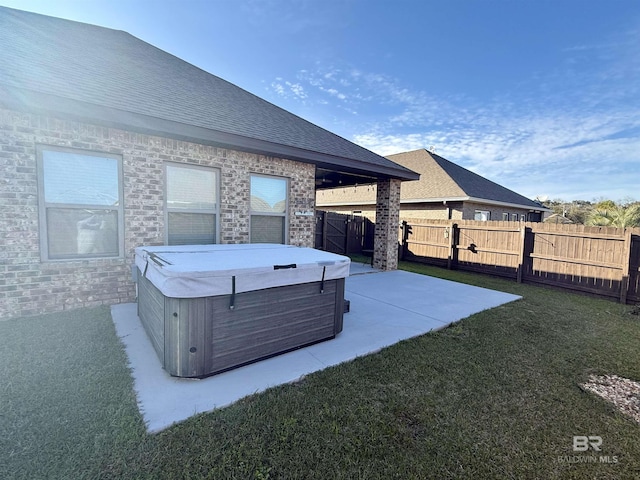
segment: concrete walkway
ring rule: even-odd
[[[402,271],[378,272],[366,264],[352,264],[352,275],[346,280],[345,298],[351,301],[350,312],[344,315],[344,331],[334,339],[307,347],[204,379],[183,379],[172,377],[163,370],[154,350],[137,316],[135,303],[112,306],[112,315],[118,336],[122,339],[128,356],[139,406],[149,432],[157,432],[193,415],[229,405],[246,396],[277,385],[294,381],[307,374],[374,352],[403,340],[439,329],[475,313],[519,299],[518,296]]]

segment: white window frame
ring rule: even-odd
[[[505,212],[503,212],[502,215],[502,221],[509,221],[509,213]]]
[[[41,262],[58,262],[84,260],[100,258],[124,258],[124,220],[123,167],[122,156],[104,152],[65,147],[45,145],[36,145],[38,206],[39,212],[39,238]],[[46,151],[58,152],[114,160],[117,164],[117,199],[117,205],[80,204],[74,203],[48,202],[45,196],[45,182],[44,155]],[[52,256],[49,250],[49,235],[47,217],[47,210],[56,208],[74,210],[92,210],[117,211],[117,220],[116,224],[118,252],[114,255],[99,253],[83,253]]]
[[[511,213],[511,220],[515,222],[519,221],[518,220],[518,215],[517,213],[513,213],[512,215]]]
[[[249,216],[250,220],[249,225],[249,241],[251,241],[252,234],[252,224],[253,216],[275,216],[284,218],[283,241],[285,245],[289,243],[289,206],[290,184],[290,180],[288,177],[251,173],[250,176],[249,201]],[[259,178],[267,178],[281,180],[285,182],[285,210],[283,213],[279,212],[268,212],[254,211],[251,206],[251,198],[253,178]]]
[[[176,162],[164,162],[164,212],[165,232],[164,239],[166,245],[170,245],[169,240],[170,233],[169,230],[169,217],[170,213],[205,214],[213,215],[215,219],[214,224],[215,232],[213,244],[219,243],[220,235],[220,185],[221,173],[219,168],[203,166]],[[216,209],[197,209],[173,208],[168,205],[168,167],[181,168],[211,172],[215,173],[215,195]]]
[[[474,215],[474,220],[481,221],[487,221],[491,220],[491,212],[487,210],[475,210]],[[483,219],[477,220],[477,218],[476,218],[478,214],[485,214],[486,218],[486,220],[481,220]]]

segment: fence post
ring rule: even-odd
[[[449,223],[449,253],[447,261],[447,268],[451,270],[451,269],[457,267],[458,255],[459,231],[457,223]]]
[[[629,275],[631,255],[632,243],[632,234],[631,229],[625,229],[625,237],[621,278],[620,287],[620,303],[626,304],[627,300],[627,296],[629,287]]]
[[[408,241],[409,235],[413,232],[411,227],[406,220],[402,220],[402,240],[400,260],[404,260],[408,249]]]
[[[349,255],[349,242],[350,236],[355,232],[352,232],[351,225],[352,221],[351,219],[351,215],[345,219],[345,234],[344,245],[345,255]]]
[[[322,250],[326,251],[327,249],[327,230],[328,216],[328,212],[324,210],[323,218],[322,239]]]
[[[526,254],[525,250],[526,246],[526,226],[522,224],[521,228],[520,233],[519,257],[517,271],[517,283],[522,283],[523,272]]]

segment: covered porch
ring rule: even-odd
[[[399,222],[401,181],[418,179],[419,175],[408,170],[394,172],[395,176],[390,176],[389,172],[383,174],[370,172],[366,174],[362,172],[358,173],[331,170],[316,167],[316,190],[324,190],[375,183],[377,187],[376,210],[376,217],[372,266],[377,269],[387,271],[397,269],[398,255],[398,234]]]

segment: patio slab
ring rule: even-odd
[[[149,432],[157,432],[196,414],[227,406],[244,397],[284,383],[293,382],[310,373],[378,351],[397,342],[441,328],[477,312],[519,299],[518,296],[403,271],[379,272],[367,265],[354,264],[351,277],[346,279],[345,298],[351,301],[350,312],[344,315],[344,331],[333,339],[203,379],[187,379],[172,377],[164,371],[137,315],[136,303],[114,305],[111,311],[117,334],[123,341],[130,365],[139,407]]]

